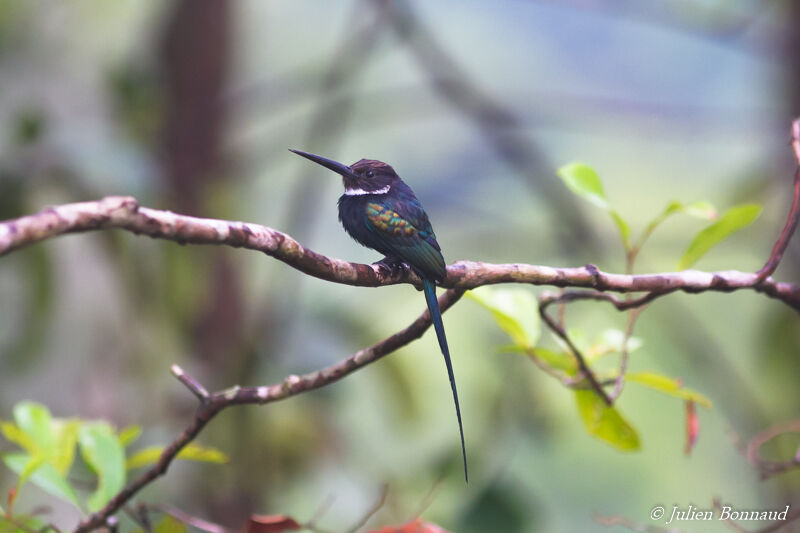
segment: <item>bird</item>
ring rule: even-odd
[[[338,217],[345,230],[355,241],[368,248],[374,249],[386,257],[374,264],[392,270],[408,266],[421,278],[427,305],[446,366],[455,405],[461,443],[465,482],[468,482],[467,460],[462,420],[455,379],[448,345],[436,294],[436,284],[444,280],[446,273],[446,265],[428,216],[412,189],[404,182],[390,165],[378,160],[362,159],[349,166],[318,155],[289,148],[290,151],[341,175],[345,189],[338,201]]]

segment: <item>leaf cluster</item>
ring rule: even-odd
[[[13,421],[0,421],[0,432],[6,440],[17,446],[20,450],[2,454],[2,462],[17,475],[16,485],[9,494],[8,507],[0,510],[0,532],[18,530],[21,523],[37,519],[29,516],[14,514],[14,504],[24,486],[29,483],[60,499],[70,503],[81,512],[96,512],[126,486],[130,472],[156,463],[165,449],[161,446],[150,446],[129,452],[142,433],[141,426],[130,426],[118,431],[108,422],[100,420],[85,420],[77,418],[54,418],[46,406],[30,401],[23,401],[13,407]],[[180,452],[177,459],[215,463],[226,463],[229,457],[217,449],[190,444]],[[89,478],[78,478],[76,472],[88,473]]]

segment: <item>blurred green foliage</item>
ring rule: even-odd
[[[635,243],[631,243],[631,228],[619,212],[612,208],[606,197],[601,179],[593,168],[583,163],[571,163],[560,168],[557,173],[572,192],[596,206],[608,212],[616,225],[625,250],[631,263],[646,241],[660,224],[673,214],[683,213],[697,218],[714,221],[696,235],[678,262],[678,270],[688,269],[716,245],[723,241],[734,233],[747,227],[757,219],[762,209],[760,205],[751,204],[731,207],[717,220],[716,210],[710,202],[703,200],[686,205],[678,201],[670,201],[659,215],[648,223]]]
[[[487,286],[467,292],[467,296],[491,312],[499,327],[508,334],[514,344],[501,346],[500,350],[524,354],[550,369],[553,376],[561,375],[566,385],[578,372],[578,366],[574,355],[560,339],[555,337],[562,350],[556,351],[538,346],[540,322],[535,300],[529,289],[497,289]],[[637,450],[640,446],[636,430],[621,416],[616,408],[608,405],[594,390],[578,390],[574,391],[579,415],[588,433],[621,450]],[[591,365],[605,355],[622,352],[623,346],[627,344],[627,351],[631,352],[641,347],[642,341],[634,337],[628,338],[620,330],[606,330],[591,343],[587,343],[582,332],[574,328],[568,333]],[[624,380],[646,386],[656,391],[688,401],[696,402],[707,408],[711,408],[711,401],[704,395],[683,387],[681,381],[651,372],[625,373]],[[587,387],[585,378],[576,384]]]
[[[156,464],[164,450],[163,447],[149,447],[138,450],[126,458],[125,448],[135,442],[141,433],[141,427],[131,426],[118,432],[107,422],[82,420],[77,418],[65,419],[53,418],[48,408],[35,402],[22,402],[13,407],[14,422],[7,421],[0,423],[0,431],[6,440],[16,445],[24,451],[2,454],[4,464],[18,476],[14,496],[16,500],[23,486],[29,481],[45,491],[72,504],[79,510],[98,511],[126,485],[128,471]],[[95,484],[97,488],[83,501],[77,494],[82,491],[74,485],[74,478],[70,477],[77,449],[81,451],[82,460],[96,478],[96,482],[81,482],[80,487]],[[229,458],[221,451],[192,444],[178,454],[177,459],[215,463],[225,463]],[[8,516],[12,518],[13,499],[8,510]]]

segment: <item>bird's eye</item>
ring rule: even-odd
[[[374,171],[371,170],[367,172],[366,176],[370,178],[374,177]]]

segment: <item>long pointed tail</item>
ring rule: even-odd
[[[466,456],[464,435],[457,390],[448,346],[443,325],[441,313],[436,295],[435,282],[425,279],[423,283],[426,300],[440,347],[442,353],[445,361],[454,399],[459,428],[465,477],[465,481],[468,482],[467,461]]]

